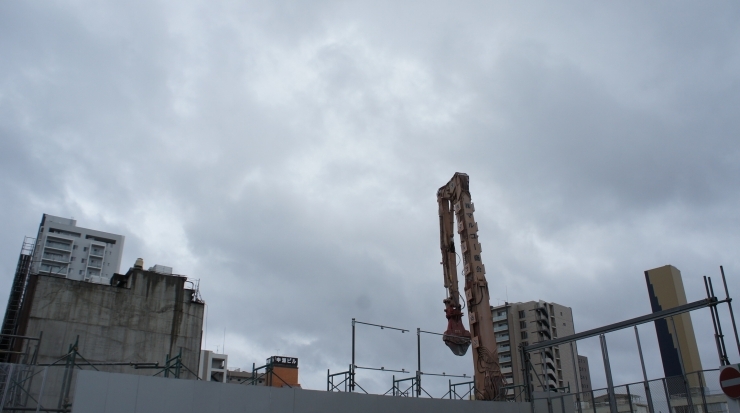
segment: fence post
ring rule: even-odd
[[[352,360],[350,371],[350,392],[354,392],[355,386],[355,318],[352,318]]]
[[[576,401],[578,413],[582,413],[581,403],[580,402],[581,388],[579,379],[580,371],[579,361],[577,359],[577,355],[574,349],[573,342],[570,342],[570,348],[572,357],[576,383]]]
[[[703,407],[703,412],[706,413],[708,412],[706,398],[704,388],[704,380],[702,379],[703,373],[703,371],[699,372],[696,372],[698,379],[701,394]]]
[[[630,411],[630,413],[634,413],[633,406],[632,402],[630,388],[629,390],[629,385],[625,385],[627,393],[628,400]]]
[[[666,400],[669,412],[667,413],[671,413],[672,411],[671,403],[670,398],[670,393],[668,389],[667,382],[665,378],[662,378],[661,380],[663,384],[664,390],[666,396]]]
[[[607,382],[608,395],[610,406],[610,413],[618,413],[616,403],[616,398],[614,393],[614,389],[610,365],[606,340],[604,334],[601,334],[600,337],[602,353],[604,364]]]
[[[591,401],[592,409],[594,413],[597,413],[596,408],[595,399],[593,390],[591,390]]]
[[[566,413],[565,407],[565,403],[564,398],[565,398],[565,394],[564,394],[560,397],[561,403],[561,413]]]
[[[643,382],[645,390],[649,413],[655,413],[654,410],[651,392],[646,372],[645,366],[639,335],[637,326],[634,326],[635,335],[642,369],[643,377],[644,381]]]

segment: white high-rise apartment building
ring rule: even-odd
[[[510,397],[519,399],[526,383],[523,371],[519,349],[520,344],[528,345],[543,341],[571,335],[575,333],[571,308],[555,303],[549,303],[542,301],[529,301],[531,302],[507,303],[502,306],[491,307],[501,370],[506,379],[507,385],[516,387],[507,392]],[[570,344],[550,347],[530,354],[534,369],[530,369],[531,391],[563,390],[568,389],[573,393],[580,391],[577,385],[577,349],[574,342],[572,355]]]
[[[30,272],[98,283],[108,283],[112,275],[119,272],[120,268],[125,236],[84,228],[76,227],[76,220],[43,214],[36,240],[32,263]]]

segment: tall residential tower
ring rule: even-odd
[[[518,349],[520,344],[526,345],[574,334],[574,328],[571,308],[555,303],[549,303],[542,301],[531,301],[522,303],[507,303],[502,306],[492,307],[494,330],[498,347],[500,365],[508,386],[518,386],[507,392],[508,397],[518,397],[526,383],[524,376]],[[570,344],[550,347],[542,351],[531,354],[531,361],[535,369],[533,373],[530,391],[542,391],[567,388],[572,392],[581,391],[576,387],[577,361],[572,357],[578,353],[574,342],[572,354]]]

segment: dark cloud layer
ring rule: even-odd
[[[415,329],[444,330],[435,193],[457,170],[469,173],[494,302],[545,299],[573,307],[578,331],[650,312],[642,271],[671,262],[682,270],[689,300],[702,298],[701,274],[717,276],[720,263],[729,271],[731,291],[740,291],[740,262],[733,252],[738,244],[738,130],[740,46],[735,4],[658,3],[566,4],[413,3],[147,2],[107,5],[82,2],[46,3],[3,2],[0,6],[0,205],[7,220],[2,235],[0,293],[8,290],[22,236],[32,235],[43,212],[77,218],[80,225],[127,235],[124,265],[140,256],[198,279],[208,306],[207,347],[225,346],[234,367],[246,367],[278,352],[301,357],[301,380],[310,388],[324,388],[326,368],[338,371],[350,363],[350,318],[412,329],[406,335],[362,326],[358,331],[358,365],[415,370]],[[470,359],[452,357],[436,336],[422,337],[424,371],[469,374]],[[609,336],[616,382],[640,379],[631,331]],[[693,315],[706,368],[717,365],[707,313]],[[641,328],[652,378],[661,374],[652,326]],[[374,392],[391,388],[388,374],[365,372],[360,379]],[[598,343],[586,341],[578,349],[593,358],[595,383],[600,385]]]

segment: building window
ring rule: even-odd
[[[77,249],[77,245],[73,245],[73,250],[76,249]]]
[[[530,345],[528,343],[528,341],[524,341],[523,343],[522,341],[522,345],[526,347],[526,346]]]
[[[522,331],[521,334],[521,339],[525,339],[528,338],[528,335],[526,331]]]
[[[526,314],[524,310],[520,310],[522,311],[519,311],[519,318],[525,318]]]
[[[81,263],[83,263],[83,265],[86,261],[87,260],[83,258],[82,260],[81,258]]]
[[[527,325],[526,321],[520,321],[520,328],[524,329],[528,326]]]
[[[566,326],[566,323],[563,323],[563,326]]]
[[[82,275],[83,274],[83,270],[79,270],[79,275]]]
[[[83,251],[87,251],[88,249],[88,247],[84,247],[83,250]]]
[[[71,257],[70,261],[75,261],[75,257]]]

